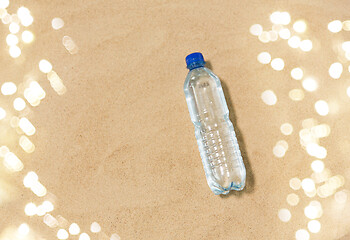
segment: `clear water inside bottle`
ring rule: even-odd
[[[234,130],[233,125],[229,118],[229,113],[224,95],[222,89],[220,81],[210,70],[204,67],[199,67],[190,71],[185,82],[184,89],[188,106],[192,121],[195,127],[195,132],[208,184],[212,191],[216,194],[226,194],[231,190],[242,190],[245,185],[246,172],[239,147]]]

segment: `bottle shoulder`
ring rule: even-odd
[[[188,87],[190,84],[194,84],[198,82],[198,81],[203,82],[203,81],[210,82],[214,82],[219,86],[221,85],[220,82],[219,78],[209,69],[205,67],[199,67],[201,68],[197,68],[190,71],[189,72],[187,76],[184,84],[184,88]]]

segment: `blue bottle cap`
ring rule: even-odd
[[[186,59],[187,68],[190,70],[200,67],[202,67],[206,64],[205,63],[203,56],[200,52],[194,52],[196,53],[192,53],[187,56]]]

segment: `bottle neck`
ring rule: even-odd
[[[205,66],[205,63],[199,62],[201,63],[197,63],[196,62],[192,63],[192,64],[188,66],[189,71],[193,70],[194,69],[200,68]]]

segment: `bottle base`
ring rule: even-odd
[[[234,190],[235,191],[240,191],[244,189],[245,185],[245,183],[243,183],[236,185],[232,182],[229,188],[224,188],[221,186],[217,184],[210,184],[209,186],[215,195],[227,195],[230,191]]]

